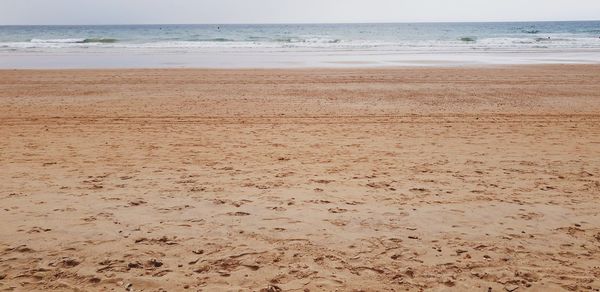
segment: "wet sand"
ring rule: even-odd
[[[243,70],[0,70],[0,291],[66,290],[79,291],[239,291],[402,291],[406,290],[487,291],[599,291],[600,275],[600,65],[555,65],[541,66],[458,68]]]

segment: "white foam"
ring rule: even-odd
[[[169,41],[143,42],[86,42],[86,38],[44,39],[33,39],[27,42],[0,42],[0,49],[9,50],[50,49],[54,50],[67,49],[75,49],[84,51],[91,48],[100,49],[110,48],[115,49],[175,50],[220,49],[245,50],[301,50],[305,49],[316,50],[354,50],[375,51],[379,50],[400,52],[410,50],[436,51],[459,50],[509,50],[532,49],[567,49],[600,48],[600,39],[592,37],[585,37],[554,34],[556,35],[533,35],[529,38],[517,37],[503,37],[483,38],[470,42],[466,42],[459,39],[453,40],[413,40],[407,41],[343,40],[318,36],[283,39],[279,41]]]
[[[86,38],[68,38],[64,39],[34,39],[30,40],[30,43],[35,43],[42,44],[46,43],[55,44],[77,43],[81,43],[85,42]]]

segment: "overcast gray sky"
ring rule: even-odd
[[[255,23],[356,22],[408,22],[437,21],[493,21],[546,20],[600,20],[600,0],[0,0],[0,24],[95,24],[194,23]]]

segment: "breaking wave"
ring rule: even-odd
[[[460,39],[461,41],[470,43],[472,42],[476,42],[477,38],[475,37],[461,37]]]

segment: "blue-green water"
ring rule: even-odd
[[[238,25],[134,25],[112,26],[0,26],[0,50],[79,48],[180,48],[186,49],[203,48],[274,49],[355,49],[417,49],[430,50],[454,48],[471,49],[493,49],[600,48],[600,22],[596,21],[587,22],[533,22],[511,23],[420,23],[380,24],[332,24]]]

